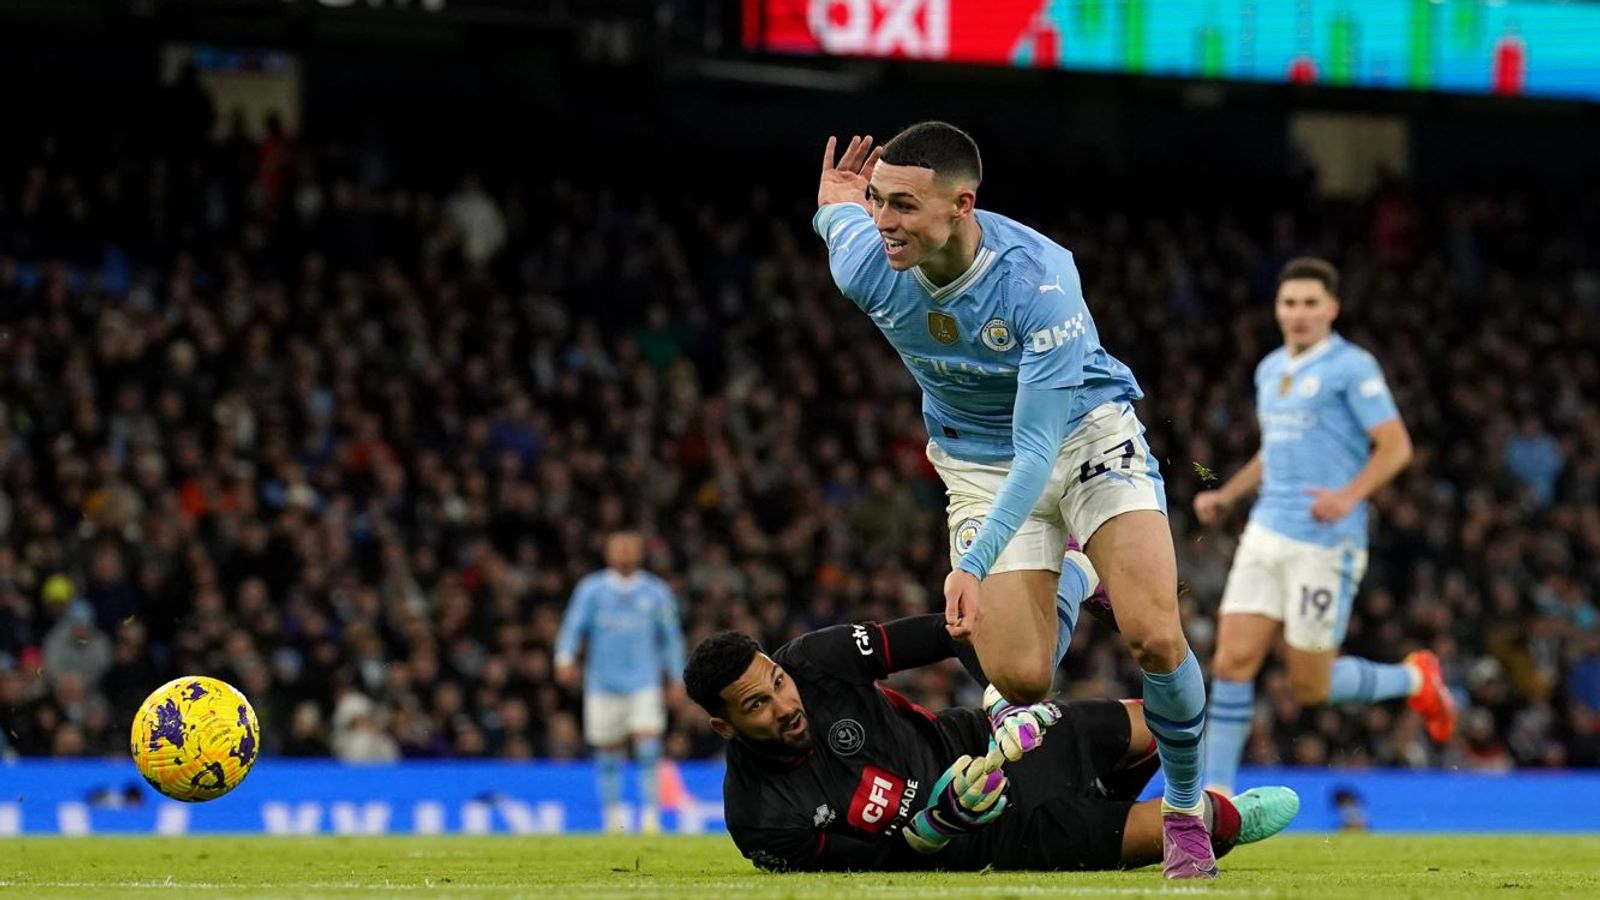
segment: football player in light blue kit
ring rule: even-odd
[[[640,798],[640,830],[647,834],[659,833],[657,768],[662,756],[662,734],[667,723],[663,683],[675,698],[681,696],[684,649],[675,598],[663,579],[641,569],[644,549],[641,535],[626,530],[608,536],[605,549],[607,568],[587,575],[577,584],[559,631],[555,653],[557,681],[571,687],[579,681],[576,659],[580,648],[585,649],[583,726],[586,743],[595,749],[598,785],[606,832],[627,831],[628,823],[621,803],[621,773],[628,737],[632,738]]]
[[[1301,704],[1364,704],[1405,697],[1426,720],[1431,736],[1442,743],[1453,731],[1455,712],[1433,652],[1414,652],[1401,664],[1382,664],[1338,653],[1367,558],[1366,498],[1401,472],[1412,457],[1412,444],[1378,365],[1371,355],[1332,331],[1339,310],[1337,269],[1323,259],[1303,258],[1290,261],[1280,273],[1275,312],[1285,343],[1262,360],[1254,374],[1262,445],[1255,457],[1219,489],[1198,493],[1193,506],[1201,524],[1215,523],[1236,502],[1259,486],[1260,492],[1238,546],[1221,605],[1206,747],[1207,786],[1231,792],[1253,718],[1254,680],[1281,627],[1287,646],[1287,667],[1292,691]]]
[[[1143,395],[1130,371],[1101,347],[1071,253],[1035,231],[975,205],[983,170],[977,146],[965,132],[943,122],[910,126],[877,151],[870,136],[854,138],[836,163],[836,140],[827,141],[813,228],[827,243],[831,271],[838,288],[877,324],[922,388],[929,457],[946,484],[953,570],[945,584],[947,626],[952,635],[971,642],[995,688],[1011,704],[1032,704],[1047,695],[1080,601],[1100,582],[1112,599],[1118,624],[1144,671],[1144,704],[1167,781],[1163,801],[1164,871],[1168,878],[1214,877],[1217,870],[1202,812],[1200,745],[1205,716],[1204,678],[1182,632],[1176,598],[1176,566],[1161,476],[1130,403]],[[1085,552],[1063,559],[1068,534],[1083,538]]]

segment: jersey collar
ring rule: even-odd
[[[615,570],[608,567],[605,571],[606,577],[611,587],[618,590],[627,590],[636,587],[641,581],[641,570],[635,570],[632,575],[626,576]]]
[[[1337,333],[1330,333],[1328,337],[1323,339],[1297,356],[1285,353],[1285,374],[1293,375],[1313,361],[1331,350],[1338,339]]]
[[[973,286],[997,260],[998,256],[990,247],[980,245],[973,262],[965,272],[956,279],[941,287],[935,285],[923,272],[920,267],[914,267],[911,271],[935,303],[942,305]]]

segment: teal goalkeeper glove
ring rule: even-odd
[[[1009,704],[992,684],[986,688],[983,698],[983,705],[989,717],[993,733],[993,740],[988,759],[992,768],[997,768],[1005,761],[1017,761],[1026,753],[1038,748],[1043,743],[1045,730],[1060,720],[1063,712],[1058,705],[1050,701],[1024,706]]]
[[[989,765],[987,757],[974,758],[963,754],[935,783],[927,806],[916,814],[903,830],[903,835],[912,848],[924,854],[936,853],[945,847],[953,837],[990,823],[1002,814],[1007,805],[1006,791],[1009,783],[1001,769]]]

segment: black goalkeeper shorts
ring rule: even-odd
[[[1007,811],[993,824],[959,840],[949,848],[964,864],[950,867],[1043,870],[1106,870],[1120,867],[1123,833],[1133,801],[1106,799],[1096,780],[1115,771],[1128,754],[1131,729],[1126,707],[1116,701],[1085,701],[1063,704],[1065,718],[1048,730],[1043,746],[1004,768],[1011,781]]]

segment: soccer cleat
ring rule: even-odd
[[[640,812],[640,834],[651,837],[659,836],[662,832],[659,815],[656,806],[644,806]]]
[[[1219,872],[1211,839],[1203,816],[1180,812],[1168,811],[1163,804],[1162,824],[1163,830],[1163,876],[1168,879],[1205,879],[1217,877]]]
[[[1265,786],[1250,789],[1230,799],[1240,815],[1240,829],[1236,844],[1254,843],[1279,833],[1293,821],[1300,809],[1300,800],[1296,792],[1287,787]]]
[[[1089,595],[1081,601],[1080,608],[1091,615],[1104,626],[1115,632],[1120,632],[1108,594],[1105,589],[1103,582],[1097,578]],[[1069,536],[1066,543],[1066,553],[1082,552],[1082,548],[1076,538]]]
[[[1427,650],[1420,650],[1407,655],[1403,663],[1413,668],[1420,676],[1421,686],[1417,693],[1408,698],[1408,705],[1424,718],[1429,736],[1437,743],[1446,743],[1454,732],[1457,715],[1454,700],[1444,679],[1440,662],[1436,654]]]

